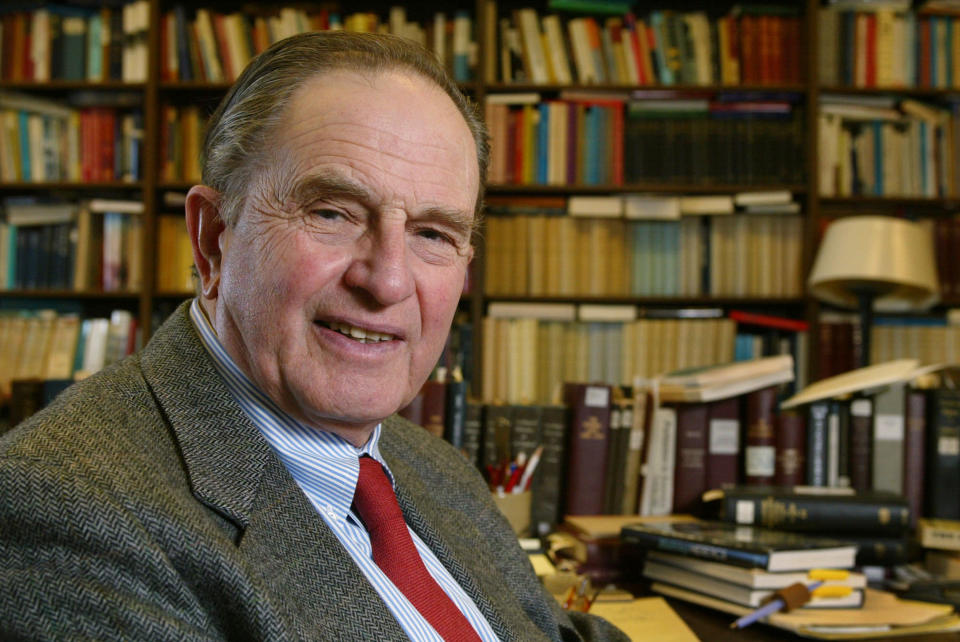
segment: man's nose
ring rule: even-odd
[[[368,293],[381,305],[389,305],[400,302],[414,294],[415,286],[411,263],[413,257],[408,243],[407,232],[402,223],[382,226],[375,230],[371,230],[357,245],[356,254],[345,276],[346,282],[350,287],[362,289]]]

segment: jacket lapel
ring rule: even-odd
[[[303,639],[370,640],[401,640],[406,638],[389,610],[311,504],[256,427],[233,399],[192,326],[186,302],[164,323],[141,354],[142,369],[177,438],[193,493],[198,500],[239,528],[238,551],[247,562],[248,574],[258,579],[251,585],[231,589],[258,592],[252,599],[272,603]],[[364,622],[362,630],[349,626],[350,622]]]

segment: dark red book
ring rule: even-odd
[[[795,486],[804,484],[805,472],[806,425],[804,416],[800,413],[792,410],[787,410],[780,413],[777,420],[777,427],[775,440],[776,458],[774,482],[778,486]]]
[[[775,473],[775,450],[776,446],[774,428],[776,413],[777,387],[771,386],[747,394],[745,418],[746,422],[746,433],[744,453],[744,480],[747,485],[772,485]]]
[[[873,400],[869,398],[856,398],[850,401],[850,484],[858,492],[869,491],[872,487],[873,474],[872,470],[873,416]]]
[[[706,476],[706,452],[708,440],[708,406],[704,403],[687,403],[675,405],[677,419],[676,448],[676,458],[674,472],[673,513],[691,513],[698,507],[701,494],[707,489]]]
[[[436,436],[443,438],[446,398],[446,388],[445,383],[437,381],[427,381],[411,402],[397,413],[414,423],[423,427]]]
[[[568,433],[567,468],[565,495],[566,514],[575,515],[599,514],[603,512],[604,498],[604,484],[610,434],[611,386],[600,384],[564,383],[564,400],[569,409],[570,424]]]
[[[706,489],[722,488],[734,485],[738,482],[741,425],[740,418],[740,401],[737,396],[708,404],[708,436],[706,470]]]
[[[808,331],[809,325],[806,321],[783,317],[761,314],[738,310],[731,310],[728,314],[729,318],[740,323],[778,329],[794,331]]]
[[[926,430],[926,391],[907,387],[906,391],[905,408],[905,423],[903,468],[903,492],[910,508],[910,527],[915,527],[917,518],[922,514],[923,506],[925,468],[924,453]]]

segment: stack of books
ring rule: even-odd
[[[813,597],[801,608],[858,608],[862,605],[866,580],[863,575],[849,570],[855,565],[856,545],[829,539],[761,528],[745,527],[717,521],[696,520],[687,522],[636,523],[625,526],[620,533],[624,545],[646,549],[643,576],[652,581],[651,590],[695,601],[702,595],[750,608],[758,607],[777,590],[799,582],[807,584],[817,581],[824,583],[813,591]]]

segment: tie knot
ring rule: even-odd
[[[361,518],[369,529],[376,528],[386,520],[403,518],[391,482],[381,464],[370,456],[362,456],[359,460],[360,467],[358,480],[354,496],[354,504]]]

